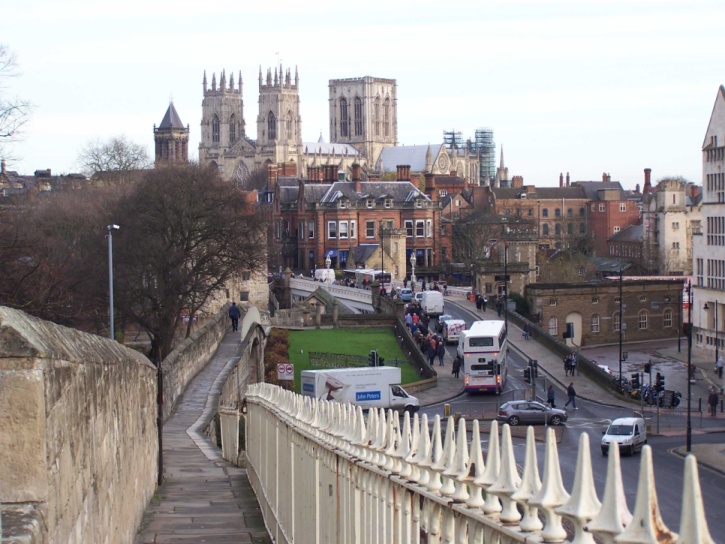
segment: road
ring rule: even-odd
[[[582,431],[589,435],[595,484],[600,501],[603,495],[607,469],[607,458],[602,455],[599,446],[602,433],[612,419],[632,415],[633,410],[578,399],[578,410],[568,410],[569,417],[558,449],[563,479],[567,489],[571,490],[575,474],[578,441]],[[663,518],[668,527],[675,531],[679,528],[684,464],[684,460],[672,452],[673,448],[684,445],[685,437],[650,436],[648,442],[652,449],[655,475],[658,485],[658,499]],[[512,398],[527,398],[531,386],[523,380],[523,370],[527,363],[516,350],[511,349],[509,375],[503,395],[463,395],[451,402],[454,412],[459,412],[470,417],[492,417],[501,403]],[[700,477],[707,518],[712,535],[725,535],[725,517],[719,514],[720,505],[725,504],[725,476],[718,472],[701,467]],[[640,454],[621,457],[624,487],[630,512],[634,510],[640,463]],[[446,300],[446,312],[456,318],[463,319],[469,324],[481,317]],[[725,439],[720,433],[693,435],[693,443],[722,443]],[[524,440],[514,439],[517,462],[522,466],[524,458]],[[546,382],[541,372],[535,388],[537,396],[544,399]],[[543,474],[544,444],[537,444],[539,472]],[[566,399],[566,393],[556,385],[557,389],[557,406],[562,407]],[[431,406],[420,410],[431,415],[441,412],[441,406]],[[696,415],[693,421],[693,427],[706,426],[708,422]],[[485,451],[489,439],[485,436],[481,443]],[[448,346],[449,353],[455,356],[455,346]],[[496,314],[489,310],[485,316],[493,319]],[[656,429],[656,421],[652,420],[652,428]]]

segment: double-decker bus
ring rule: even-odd
[[[457,351],[463,362],[464,388],[466,392],[494,392],[500,395],[505,385],[508,371],[507,360],[508,347],[505,323],[503,320],[475,321],[467,331],[462,331],[459,340]]]

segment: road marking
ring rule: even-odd
[[[598,428],[607,427],[611,423],[611,419],[585,418],[577,418],[573,419],[569,418],[565,423],[566,427],[571,428]]]

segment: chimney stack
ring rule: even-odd
[[[566,186],[569,187],[570,185],[570,176],[569,172],[567,172],[566,177]]]
[[[651,168],[645,168],[644,171],[644,179],[643,194],[647,194],[651,193],[652,189],[651,184]]]
[[[399,181],[403,181],[405,178],[405,166],[403,165],[396,165],[396,180]]]
[[[640,185],[641,184],[637,183],[635,189],[635,193],[640,193]]]
[[[352,180],[354,184],[354,189],[356,193],[361,193],[361,167],[359,163],[356,162],[352,164]]]
[[[435,178],[434,174],[430,173],[426,173],[424,176],[425,180],[425,188],[424,192],[434,202],[438,200],[438,192],[436,188]]]
[[[277,175],[277,165],[273,164],[268,164],[267,169],[267,188],[272,189],[276,185]]]
[[[6,173],[6,163],[5,159],[2,159],[0,163],[1,173],[3,175],[7,174]]]
[[[563,175],[563,173],[560,173],[559,183],[559,187],[563,187],[564,180]]]

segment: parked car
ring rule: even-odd
[[[399,292],[400,299],[404,302],[409,302],[411,301],[413,297],[413,293],[411,289],[409,288],[401,288]]]
[[[644,418],[630,417],[615,419],[603,433],[601,444],[601,450],[603,455],[607,456],[611,445],[617,445],[621,452],[625,452],[632,455],[637,451],[641,451],[642,446],[647,443],[647,437],[646,426]]]
[[[501,405],[496,419],[507,424],[514,426],[521,424],[542,424],[559,425],[567,420],[567,413],[563,410],[549,407],[537,401],[510,401]]]

